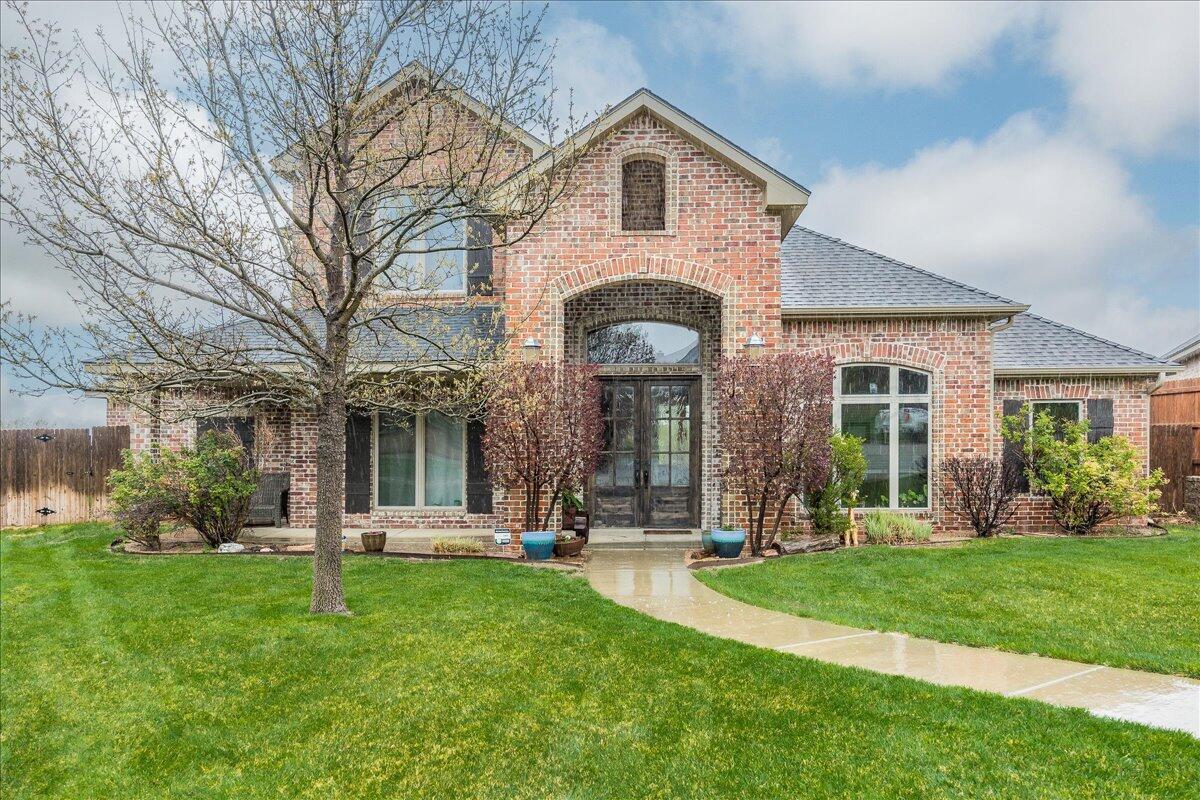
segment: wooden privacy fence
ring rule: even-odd
[[[1184,508],[1186,476],[1200,475],[1200,424],[1155,424],[1150,427],[1150,468],[1161,468],[1170,482],[1164,487],[1160,505],[1165,511],[1182,512]]]
[[[1167,381],[1152,393],[1150,398],[1151,424],[1200,424],[1200,378]]]
[[[122,450],[129,447],[129,426],[104,426],[87,429],[36,429],[0,431],[0,523],[4,526],[24,526],[85,521],[105,516],[106,480],[109,472],[120,465]]]

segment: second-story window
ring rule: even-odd
[[[382,284],[388,290],[411,292],[431,291],[442,292],[465,292],[467,276],[466,221],[433,211],[432,219],[428,217],[420,221],[416,235],[397,232],[396,236],[411,236],[403,249],[411,251],[400,255],[385,275]],[[380,206],[376,219],[378,224],[404,219],[413,213],[412,199],[402,197]],[[383,257],[389,250],[385,242],[378,256]]]
[[[621,209],[622,231],[664,231],[666,226],[666,166],[661,160],[642,157],[625,161],[622,166]]]

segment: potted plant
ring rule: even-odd
[[[575,527],[575,521],[580,512],[583,508],[583,503],[579,496],[573,488],[568,487],[563,490],[562,495],[562,530],[574,531]]]
[[[582,551],[586,541],[581,537],[577,536],[571,531],[563,530],[556,535],[556,539],[553,550],[554,555],[558,557],[571,557],[579,555]]]
[[[361,534],[362,545],[365,552],[383,552],[385,546],[387,534],[385,530],[377,530],[375,531],[366,531]]]
[[[746,540],[746,533],[745,529],[727,525],[723,525],[711,533],[712,544],[715,554],[720,558],[736,558],[740,556]]]
[[[577,503],[578,499],[570,487],[579,486],[594,472],[602,444],[603,430],[599,384],[594,366],[553,361],[534,362],[506,361],[495,364],[484,377],[487,402],[483,448],[485,466],[496,484],[522,497],[524,514],[521,541],[527,560],[544,560],[552,555],[557,537],[550,524],[558,500],[569,492]]]
[[[707,553],[712,553],[714,550],[712,535],[711,530],[701,530],[701,536],[702,552]]]

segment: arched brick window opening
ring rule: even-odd
[[[622,231],[665,231],[666,206],[666,169],[663,161],[639,156],[622,164]]]

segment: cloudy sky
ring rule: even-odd
[[[739,3],[562,3],[552,6],[548,32],[559,41],[558,82],[574,89],[577,108],[600,109],[644,85],[810,188],[814,194],[800,224],[1033,305],[1033,311],[1149,352],[1160,353],[1200,330],[1200,4]],[[0,295],[55,322],[71,322],[72,308],[52,301],[56,284],[46,260],[5,230],[0,246]],[[3,376],[4,423],[96,424],[102,420],[102,403],[13,397],[8,373]],[[116,23],[113,4],[33,3],[68,28]],[[14,26],[4,25],[3,44],[10,45]]]

